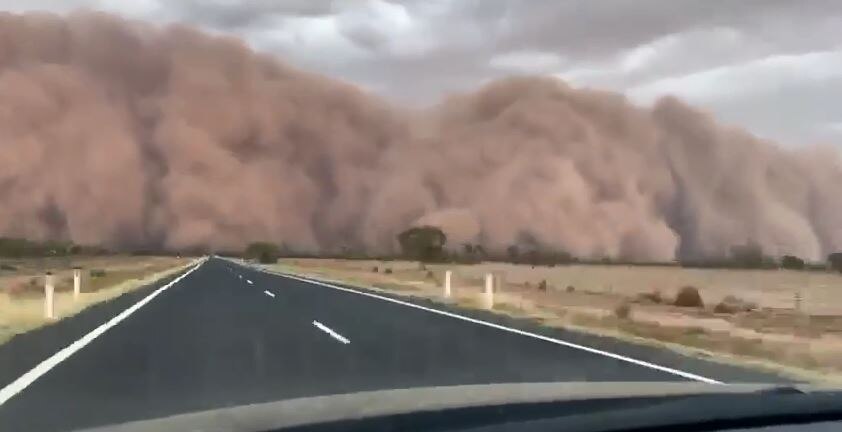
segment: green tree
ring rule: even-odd
[[[805,268],[805,264],[804,260],[798,257],[790,255],[786,255],[782,257],[781,263],[781,267],[785,269],[798,270],[802,270]]]
[[[267,242],[254,242],[249,245],[244,253],[244,257],[248,259],[255,259],[262,263],[275,263],[280,255],[280,251],[277,245]]]
[[[397,238],[404,256],[408,258],[423,261],[433,261],[442,260],[445,256],[444,251],[444,247],[446,243],[446,236],[441,229],[431,226],[419,226],[410,228],[400,233]]]

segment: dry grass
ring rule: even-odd
[[[419,270],[418,263],[393,261],[387,263],[375,261],[312,260],[284,260],[277,269],[369,286],[401,295],[422,296],[444,302],[454,302],[466,307],[480,308],[484,274],[493,272],[501,278],[499,291],[495,296],[495,312],[533,319],[548,325],[567,327],[664,347],[717,360],[760,366],[801,379],[815,380],[842,379],[842,277],[836,274],[775,271],[688,269],[665,267],[575,266],[548,268],[491,263],[472,265],[427,265],[425,271]],[[671,305],[682,286],[696,286],[706,307],[683,308]],[[440,284],[445,270],[453,270],[453,299],[443,299]],[[797,291],[802,294],[801,310],[795,310],[794,295]],[[375,273],[370,270],[375,266],[393,269],[391,274]]]
[[[78,261],[59,265],[54,262],[33,262],[19,261],[18,269],[12,274],[0,276],[0,345],[15,335],[26,332],[52,322],[44,317],[43,273],[50,264],[56,278],[55,312],[58,319],[71,316],[94,304],[111,299],[179,271],[189,264],[192,260],[160,257],[143,258],[115,257],[111,260],[107,258],[100,258]],[[94,266],[106,270],[105,276],[91,278],[88,272],[83,272],[82,294],[78,300],[73,300],[72,285],[72,269],[76,264],[90,269]],[[26,285],[26,289],[14,289],[22,283]],[[34,279],[34,285],[29,282]]]

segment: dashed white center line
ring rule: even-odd
[[[267,290],[265,290],[264,293],[269,296],[274,298],[275,296],[275,294]]]
[[[249,284],[253,284],[253,282],[252,281],[247,279],[247,283]]]
[[[242,275],[238,275],[239,279],[242,279]]]
[[[334,331],[323,324],[319,322],[314,320],[312,324],[335,339],[345,344],[349,344],[350,340],[339,334]]]

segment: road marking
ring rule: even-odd
[[[239,279],[242,279],[242,275],[238,275]]]
[[[328,334],[335,339],[336,339],[344,344],[349,344],[350,340],[337,333],[323,324],[319,322],[314,320],[313,325]]]
[[[275,294],[267,290],[265,290],[264,293],[269,296],[274,298],[275,296]]]
[[[250,280],[248,279],[246,280],[248,284],[252,284],[254,283]]]
[[[0,407],[11,398],[25,389],[36,380],[107,331],[118,324],[164,291],[177,283],[204,264],[204,259],[185,273],[150,294],[114,317],[99,326],[89,333],[54,354],[0,390]]]
[[[427,307],[375,294],[347,288],[316,280],[262,270],[267,273],[300,281],[386,301],[465,321],[517,334],[576,349],[657,370],[689,379],[711,384],[723,384],[722,382],[702,376],[617,354],[562,340],[501,325],[453,313]]]

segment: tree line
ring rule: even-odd
[[[505,249],[505,253],[488,253],[482,245],[467,243],[447,247],[447,237],[441,229],[433,226],[419,226],[410,228],[398,234],[396,239],[400,247],[400,254],[396,256],[372,256],[360,251],[345,249],[327,257],[357,259],[393,259],[398,258],[426,262],[450,262],[470,264],[485,261],[497,261],[521,264],[550,266],[555,265],[581,264],[610,265],[672,265],[695,268],[769,269],[814,270],[831,269],[842,273],[842,252],[830,254],[827,258],[827,264],[808,263],[803,259],[793,255],[786,255],[778,259],[765,255],[758,244],[752,242],[732,247],[729,257],[677,261],[668,263],[626,261],[608,257],[583,259],[566,252],[535,246],[525,248],[514,244]],[[250,245],[242,255],[247,258],[267,263],[274,262],[285,256],[308,257],[308,254],[295,254],[272,243],[258,242]],[[312,257],[326,257],[323,253]]]

